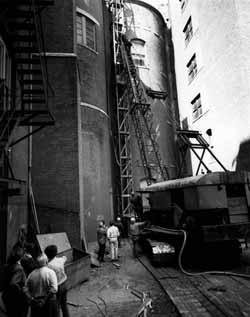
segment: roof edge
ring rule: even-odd
[[[161,19],[164,25],[167,26],[166,22],[165,21],[163,16],[160,11],[153,6],[148,3],[141,0],[131,0],[127,1],[125,0],[125,3],[136,4],[146,7],[151,10],[155,12]]]

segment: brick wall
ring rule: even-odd
[[[77,51],[80,79],[81,119],[81,138],[82,150],[81,165],[83,172],[83,192],[82,196],[83,204],[83,214],[85,226],[86,237],[88,241],[95,241],[97,222],[100,217],[105,219],[108,223],[113,217],[113,207],[114,203],[113,196],[113,173],[111,169],[112,164],[110,118],[110,110],[112,105],[114,92],[111,91],[112,70],[111,65],[112,56],[110,51],[111,43],[110,25],[111,21],[103,1],[96,0],[94,1],[77,1],[76,6],[91,15],[100,25],[96,25],[97,35],[97,53],[82,45],[77,45]]]
[[[75,222],[74,235],[78,233],[78,243],[80,243],[80,237],[79,232],[80,228],[79,211],[79,180],[78,157],[78,132],[77,109],[77,75],[75,58],[48,57],[49,79],[55,95],[50,98],[50,107],[52,114],[56,121],[56,125],[45,129],[33,136],[33,157],[32,178],[35,200],[37,204],[55,209],[59,209],[66,213],[77,213],[79,221]],[[67,220],[63,213],[61,221],[58,216],[58,211],[53,218],[53,212],[50,212],[50,224],[65,222],[65,230],[73,241],[77,241],[75,237],[71,237],[72,231],[72,224]],[[47,218],[44,212],[39,215]]]
[[[104,36],[104,24],[108,29],[110,21],[103,1],[69,1],[57,2],[55,7],[48,10],[44,20],[46,31],[45,35],[47,51],[54,53],[75,53],[78,57],[60,56],[62,57],[48,56],[49,79],[52,89],[50,103],[50,108],[56,122],[55,127],[47,128],[33,138],[33,182],[35,199],[39,208],[39,219],[43,230],[48,230],[45,225],[49,223],[52,231],[65,230],[68,234],[70,239],[76,246],[81,244],[80,239],[85,231],[88,242],[96,239],[96,220],[101,213],[108,222],[113,216],[112,176],[111,167],[110,125],[108,115],[111,103],[109,96],[110,82],[105,81],[111,74],[109,65],[111,56],[109,50],[106,56],[104,47],[110,48],[109,43],[110,39],[109,35]],[[77,7],[98,21],[97,30],[97,53],[82,45],[76,45],[75,38],[75,19]],[[87,103],[90,107],[80,106],[81,103]],[[104,13],[107,17],[104,23]]]
[[[42,14],[43,18],[44,35],[46,51],[53,52],[59,52],[63,53],[68,52],[72,53],[74,50],[74,23],[73,25],[74,17],[74,0],[61,0],[59,1],[55,1],[55,4],[45,9]]]

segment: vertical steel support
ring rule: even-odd
[[[130,215],[131,210],[130,201],[130,195],[133,190],[132,163],[130,147],[131,136],[130,135],[129,110],[129,96],[126,90],[121,93],[118,87],[118,83],[116,83],[116,91],[117,105],[116,114],[117,118],[118,140],[119,163],[120,175],[120,201],[121,201],[119,213],[123,215]],[[123,5],[122,1],[112,0],[108,2],[112,12],[113,24],[112,22],[113,40],[114,42],[113,47],[116,79],[119,74],[121,65],[120,64],[120,45],[121,41],[120,36],[120,29],[118,29],[123,27],[122,23],[123,17]]]

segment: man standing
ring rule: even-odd
[[[118,229],[120,234],[118,238],[118,247],[121,248],[121,241],[123,237],[124,239],[124,227],[121,220],[121,217],[118,216],[116,219],[115,225]]]
[[[137,246],[140,236],[141,230],[145,225],[146,222],[136,222],[136,220],[133,216],[130,220],[130,230],[129,235],[132,242],[133,252],[133,256],[136,257],[137,255]]]
[[[118,238],[120,234],[118,228],[115,226],[113,221],[111,221],[110,224],[110,226],[107,231],[107,237],[109,240],[110,244],[111,256],[111,260],[114,261],[118,260]]]
[[[130,198],[130,202],[135,215],[139,220],[140,221],[144,220],[143,219],[143,206],[142,199],[141,195],[136,194],[133,192],[132,191]]]
[[[48,267],[52,269],[56,274],[58,283],[58,291],[57,296],[58,306],[61,308],[63,317],[69,317],[69,312],[67,304],[67,290],[66,283],[67,277],[65,273],[65,262],[67,261],[67,257],[63,256],[57,257],[58,250],[56,245],[50,245],[46,247],[44,251],[47,256],[49,261],[48,263]]]
[[[26,276],[23,268],[20,262],[21,258],[23,257],[24,251],[21,245],[16,244],[13,248],[11,254],[8,259],[7,264],[4,268],[3,276],[4,282],[4,286],[2,295],[2,299],[5,305],[8,317],[23,317],[27,316],[28,306],[24,294],[22,290],[25,284]]]
[[[98,254],[98,259],[100,262],[104,262],[105,249],[106,245],[107,231],[105,225],[103,221],[100,221],[99,226],[97,230],[97,239],[99,247]]]
[[[30,301],[31,305],[31,317],[58,317],[58,309],[56,295],[58,289],[56,273],[51,269],[47,267],[48,262],[48,258],[45,254],[41,254],[37,259],[38,268],[32,271],[28,277],[25,284],[24,291],[28,300]]]

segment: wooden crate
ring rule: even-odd
[[[90,258],[89,254],[75,248],[72,248],[69,241],[66,232],[61,232],[63,233],[42,234],[37,235],[37,240],[42,252],[49,245],[56,245],[58,249],[58,256],[62,256],[64,255],[68,258],[65,266],[65,270],[68,278],[66,284],[68,289],[70,289],[87,280],[88,280],[90,272]]]

